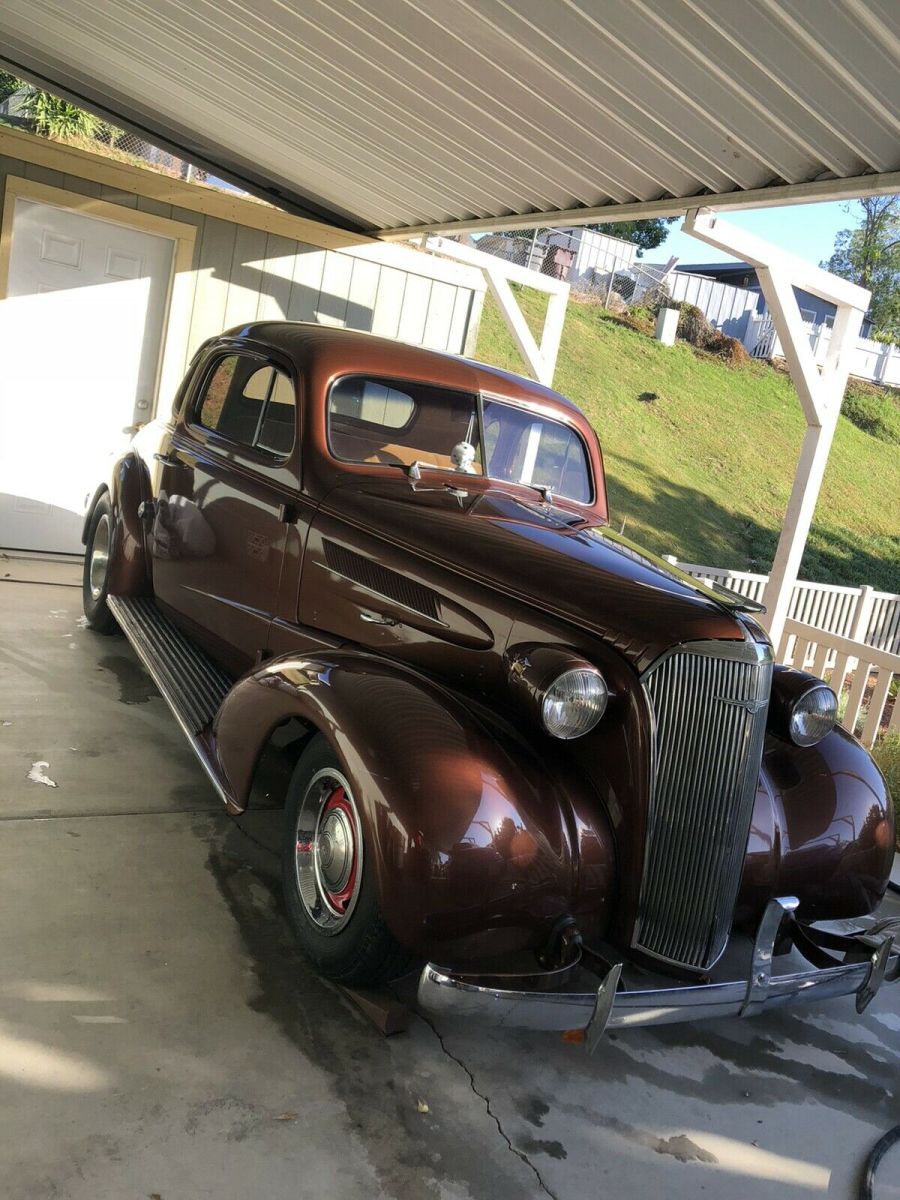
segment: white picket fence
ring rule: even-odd
[[[900,655],[900,594],[877,591],[867,585],[857,588],[798,580],[794,587],[788,615],[791,620],[810,625],[839,636],[864,642],[879,650]],[[675,562],[681,569],[698,578],[716,581],[750,599],[761,602],[768,582],[767,575],[682,562],[668,555],[668,561]]]
[[[879,342],[860,336],[850,358],[850,375],[890,386],[900,386],[900,348],[893,344]],[[741,339],[751,355],[756,358],[767,359],[783,356],[783,351],[770,314],[766,312],[762,314],[752,313],[748,320],[746,330]],[[820,365],[824,363],[830,343],[831,327],[804,320],[803,324],[816,362]]]
[[[846,687],[848,693],[841,723],[869,747],[882,731],[900,732],[900,699],[893,703],[890,695],[892,680],[900,674],[900,596],[864,586],[859,588],[798,581],[794,588],[784,634],[776,652],[777,661],[809,671],[827,679],[839,697]],[[677,565],[698,579],[718,582],[752,600],[761,601],[769,576],[687,563]],[[667,561],[678,562],[670,555]]]
[[[887,712],[891,700],[890,691],[895,676],[900,678],[900,655],[874,649],[867,643],[838,636],[797,621],[787,620],[781,644],[776,655],[777,661],[806,670],[821,678],[826,678],[834,692],[841,698],[845,685],[849,685],[841,723],[844,728],[857,735],[864,745],[871,747],[881,732],[900,733],[900,702],[894,700],[890,717]]]

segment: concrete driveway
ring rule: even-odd
[[[884,991],[861,1020],[847,1000],[785,1015],[612,1035],[593,1058],[554,1037],[430,1025],[416,1016],[408,1032],[385,1040],[337,991],[313,977],[291,947],[274,880],[278,813],[264,793],[277,793],[284,764],[273,755],[254,810],[237,825],[226,818],[152,684],[121,637],[102,638],[80,626],[80,592],[71,586],[0,581],[0,1098],[0,1193],[16,1200],[148,1200],[347,1198],[697,1197],[748,1200],[854,1196],[859,1166],[878,1135],[900,1121],[900,987]],[[879,1197],[900,1197],[900,1151],[883,1162]]]

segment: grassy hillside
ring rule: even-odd
[[[554,385],[588,413],[604,449],[612,523],[649,548],[690,561],[768,572],[783,518],[805,427],[799,402],[787,375],[759,362],[735,368],[681,343],[670,349],[624,326],[596,305],[570,302]],[[800,577],[900,592],[900,446],[894,436],[900,425],[896,398],[861,389],[852,399],[854,421],[841,416]],[[479,336],[477,358],[516,371],[525,369],[496,307],[488,296]],[[545,300],[535,292],[518,293],[533,329],[540,321]]]

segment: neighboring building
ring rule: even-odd
[[[678,264],[677,273],[704,277],[732,287],[741,288],[754,293],[758,296],[756,311],[760,316],[766,312],[766,306],[755,268],[746,262],[733,261],[722,263]],[[836,310],[834,305],[795,286],[794,291],[804,321],[812,326],[831,328]],[[861,333],[863,337],[868,337],[873,323],[864,317]]]
[[[635,244],[589,229],[575,228],[540,228],[530,232],[492,233],[474,236],[472,242],[478,249],[519,265],[577,284],[591,285],[599,275],[608,277],[610,272],[626,270],[634,264],[639,249]]]

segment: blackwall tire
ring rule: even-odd
[[[107,603],[110,568],[110,554],[113,528],[111,507],[108,495],[103,495],[98,501],[91,516],[85,550],[82,591],[83,595],[83,611],[90,628],[105,635],[116,631],[117,625]]]
[[[342,765],[326,739],[318,734],[306,749],[292,774],[284,813],[282,863],[283,888],[289,919],[302,952],[321,976],[345,985],[377,987],[403,975],[415,961],[387,929],[378,907],[370,855],[354,792]]]

